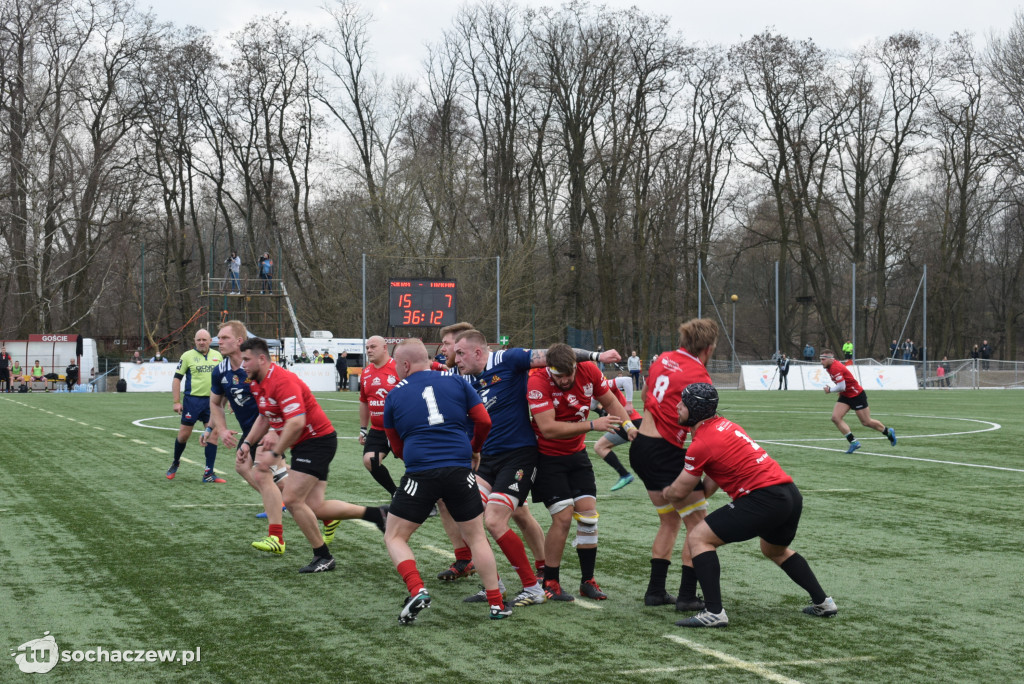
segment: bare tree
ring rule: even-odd
[[[833,285],[838,281],[834,256],[837,239],[831,198],[827,191],[830,184],[829,168],[838,144],[837,127],[846,114],[844,107],[836,102],[838,92],[833,78],[834,64],[833,59],[810,41],[796,42],[775,34],[763,33],[734,48],[731,56],[740,67],[747,94],[750,118],[744,129],[752,157],[747,166],[765,180],[774,200],[778,223],[776,227],[779,249],[781,301],[786,302],[792,287],[789,261],[794,258],[799,267],[800,340],[809,341],[810,305],[812,301],[826,339],[835,346],[841,344],[842,331],[833,306]],[[782,306],[782,329],[789,335],[794,310]]]
[[[327,8],[334,22],[324,38],[322,63],[329,78],[317,93],[318,98],[345,131],[356,152],[356,163],[345,167],[357,176],[367,196],[366,211],[374,233],[373,238],[379,243],[387,243],[394,225],[388,214],[388,194],[390,181],[396,171],[393,167],[396,141],[408,107],[408,89],[399,86],[389,89],[382,75],[372,71],[370,66],[369,27],[372,18],[353,0],[338,0]]]
[[[1024,158],[1020,155],[1024,147],[1024,13],[1018,11],[1005,36],[997,36],[991,41],[987,62],[992,76],[995,102],[983,132],[992,147],[1000,173],[1001,201],[1002,209],[996,230],[991,234],[992,244],[987,253],[992,255],[998,267],[997,287],[993,297],[993,304],[1002,309],[1001,318],[1005,332],[1004,358],[1016,359],[1019,345],[1019,332],[1024,313],[1024,210]]]
[[[934,344],[940,348],[950,348],[960,331],[968,329],[969,308],[966,296],[969,285],[965,271],[969,258],[973,256],[982,227],[986,225],[990,199],[985,179],[992,157],[988,144],[980,133],[985,110],[989,84],[970,37],[955,33],[946,46],[941,83],[934,91],[932,99],[933,132],[938,146],[934,167],[934,183],[929,203],[930,229],[927,234],[938,266],[937,278],[931,280],[931,300],[944,314],[935,326],[931,326]]]

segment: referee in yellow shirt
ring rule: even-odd
[[[209,431],[211,378],[213,371],[222,360],[222,356],[218,351],[210,349],[211,337],[207,330],[199,329],[194,338],[195,348],[187,351],[183,354],[176,369],[172,383],[173,407],[175,412],[181,415],[181,424],[174,444],[174,459],[166,475],[167,479],[174,479],[189,438],[197,421],[201,421]],[[205,447],[206,466],[202,480],[205,483],[226,483],[224,479],[216,476],[214,470],[217,448],[216,442],[208,442]],[[181,394],[183,378],[184,380],[184,398]]]

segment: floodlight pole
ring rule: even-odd
[[[366,298],[366,254],[362,252],[362,338],[362,345],[363,365],[366,366],[366,309],[367,305]]]
[[[734,294],[731,295],[732,307],[732,336],[731,343],[732,355],[730,371],[734,373],[736,361],[735,335],[736,325],[736,304],[738,300],[738,295]]]
[[[781,353],[779,323],[779,262],[776,260],[774,264],[775,296],[775,331],[776,353]]]
[[[500,342],[501,334],[501,323],[500,308],[501,304],[500,287],[501,279],[500,256],[496,256],[496,336],[496,340]]]
[[[923,297],[922,301],[923,305],[923,314],[922,335],[923,351],[921,355],[922,367],[922,373],[927,367],[927,360],[929,352],[927,337],[927,322],[928,318],[927,299],[927,264],[923,264],[923,269]]]
[[[855,362],[856,356],[856,347],[857,343],[856,332],[856,271],[856,262],[851,262],[851,334],[850,341],[854,344],[854,349],[852,354],[852,358]]]
[[[698,275],[698,307],[697,318],[702,318],[702,295],[703,285],[702,268],[700,256],[698,254],[698,261],[697,265]]]
[[[140,342],[139,346],[140,350],[145,350],[145,262],[145,242],[143,239],[141,247],[141,300],[140,323]]]

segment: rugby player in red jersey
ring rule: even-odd
[[[485,525],[523,582],[523,591],[513,599],[513,605],[519,607],[543,603],[546,599],[545,590],[529,563],[522,540],[508,526],[511,518],[539,529],[539,525],[523,504],[534,482],[537,466],[537,439],[533,428],[527,398],[530,369],[547,366],[547,350],[509,348],[491,353],[482,332],[471,330],[457,334],[455,344],[455,360],[460,373],[469,378],[480,395],[492,419],[492,429],[481,451],[481,461],[476,474],[482,497],[486,496]],[[576,359],[615,363],[620,357],[617,351],[609,350],[599,353],[578,349],[574,351]]]
[[[705,366],[717,347],[718,325],[712,319],[691,319],[680,326],[680,347],[676,350],[662,353],[651,366],[644,394],[645,418],[639,428],[639,434],[630,446],[630,462],[634,471],[642,480],[659,515],[659,526],[652,548],[650,579],[644,598],[645,606],[655,606],[675,603],[677,611],[699,610],[703,605],[696,594],[697,582],[686,547],[682,551],[682,573],[678,598],[666,592],[666,580],[676,539],[682,524],[689,532],[706,514],[707,503],[699,489],[684,499],[667,499],[662,492],[683,470],[686,452],[684,446],[689,428],[678,425],[676,409],[685,386],[695,382],[712,382]]]
[[[684,627],[726,627],[729,622],[722,604],[720,584],[720,566],[716,551],[719,546],[760,537],[760,550],[810,595],[811,605],[804,607],[803,612],[816,617],[831,617],[837,613],[836,603],[823,590],[806,560],[789,546],[796,534],[802,510],[802,496],[790,476],[737,424],[717,415],[718,393],[710,383],[692,383],[683,391],[677,412],[679,425],[694,428],[684,471],[664,491],[665,497],[677,499],[687,496],[701,481],[702,473],[714,481],[706,481],[705,497],[720,487],[733,499],[731,503],[714,511],[687,533],[686,541],[704,597],[705,607],[694,616],[675,623]]]
[[[629,442],[624,429],[620,427],[616,432],[603,434],[594,446],[594,452],[619,474],[619,480],[611,487],[611,491],[618,491],[634,481],[634,476],[621,463],[613,448]],[[609,389],[624,407],[631,421],[638,428],[642,421],[642,415],[633,406],[633,380],[628,374],[608,379]],[[592,401],[591,408],[601,414],[603,410],[597,402]]]
[[[597,600],[607,599],[594,578],[598,542],[595,475],[585,447],[585,435],[592,430],[613,432],[623,425],[632,439],[637,433],[624,408],[609,389],[607,381],[597,365],[589,361],[577,362],[575,350],[560,342],[547,349],[547,368],[536,371],[529,378],[527,396],[538,444],[537,475],[533,490],[534,501],[544,503],[553,519],[545,538],[544,590],[548,599],[567,601],[574,599],[562,591],[560,584],[560,565],[572,519],[577,520],[576,547],[581,569],[580,595]],[[592,421],[588,419],[592,399],[596,399],[609,414]]]
[[[359,442],[363,447],[363,463],[373,478],[393,496],[396,486],[390,473],[382,461],[391,450],[383,428],[383,410],[387,393],[399,382],[394,361],[390,356],[384,337],[372,336],[366,340],[366,363],[360,376],[359,405],[360,434]]]
[[[336,432],[306,384],[293,373],[272,363],[266,342],[259,338],[250,338],[241,345],[242,363],[250,381],[250,390],[255,400],[260,414],[239,448],[242,457],[271,429],[279,436],[268,457],[272,459],[269,468],[277,476],[283,469],[282,459],[286,450],[292,450],[291,467],[284,480],[283,499],[285,505],[313,548],[314,559],[298,572],[309,573],[333,570],[336,564],[321,533],[317,520],[364,519],[375,523],[383,532],[387,507],[369,508],[337,500],[324,500],[329,468],[337,449]],[[265,456],[260,451],[255,459],[261,459]]]
[[[871,418],[866,393],[847,366],[835,359],[834,352],[829,349],[823,349],[820,355],[820,360],[835,385],[825,385],[823,389],[826,394],[835,393],[839,395],[831,416],[832,422],[848,441],[849,446],[846,453],[852,453],[861,447],[860,443],[855,438],[844,418],[850,409],[854,410],[862,425],[881,432],[894,447],[897,442],[895,430],[875,419]]]

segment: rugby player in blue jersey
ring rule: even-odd
[[[483,506],[472,469],[479,461],[479,451],[491,426],[491,421],[479,397],[468,383],[453,374],[430,370],[430,359],[422,341],[409,338],[396,347],[394,356],[399,382],[387,395],[384,405],[383,425],[392,449],[405,463],[405,473],[392,500],[384,537],[388,551],[409,592],[398,619],[400,624],[410,624],[431,600],[418,571],[413,553],[408,543],[410,536],[428,517],[436,503],[442,499],[468,545],[486,591],[491,619],[503,619],[512,613],[504,604],[498,581],[495,559],[483,528]]]
[[[512,348],[490,353],[483,334],[476,330],[459,333],[454,346],[456,363],[461,373],[470,376],[492,420],[492,429],[482,449],[482,455],[477,477],[482,496],[486,497],[485,522],[487,528],[523,582],[523,590],[513,601],[514,606],[526,606],[545,602],[544,590],[530,565],[522,541],[509,526],[511,514],[525,502],[536,475],[538,451],[527,402],[527,380],[531,368],[547,366],[547,351]],[[599,353],[576,349],[577,359],[614,363],[621,358],[614,349]]]
[[[458,528],[445,509],[442,501],[438,505],[441,520],[447,535],[453,544],[455,555],[455,562],[448,568],[438,573],[437,578],[443,581],[453,581],[476,573],[468,546],[459,534]],[[512,519],[518,526],[523,540],[534,555],[535,566],[539,573],[544,565],[544,534],[539,524],[527,508],[527,504],[524,500],[522,505],[513,512]],[[458,322],[441,329],[441,342],[439,351],[446,359],[445,365],[435,362],[431,364],[431,369],[456,373],[454,349],[455,339],[459,333],[474,329],[473,325],[467,322]],[[481,591],[467,598],[466,602],[484,602],[486,598],[485,592]]]
[[[243,322],[232,320],[223,324],[218,332],[218,347],[224,359],[213,371],[211,379],[210,422],[201,439],[201,444],[222,442],[229,447],[236,448],[244,441],[259,416],[258,408],[250,390],[250,382],[242,364],[241,344],[249,337]],[[287,474],[285,459],[274,457],[272,448],[276,440],[276,433],[270,432],[256,445],[255,456],[248,450],[236,450],[235,470],[251,486],[261,494],[268,521],[268,536],[251,544],[257,549],[274,553],[282,553],[284,549],[282,513],[282,496],[277,482]],[[241,438],[236,438],[237,432],[228,429],[224,408],[225,399],[233,411],[241,429]],[[277,481],[274,473],[272,467],[277,473]]]

